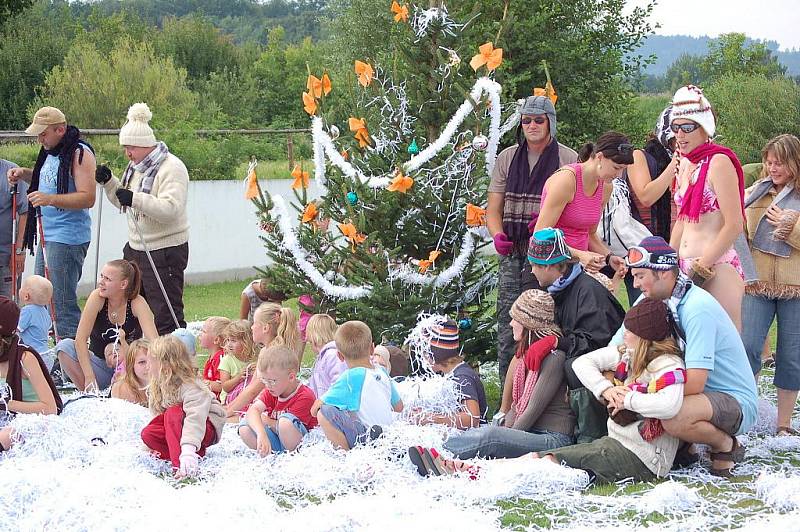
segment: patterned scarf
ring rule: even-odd
[[[628,377],[629,366],[627,357],[623,357],[616,369],[614,375],[614,384],[617,386],[626,386],[633,391],[644,393],[655,393],[673,384],[684,384],[686,381],[686,373],[685,369],[681,368],[663,373],[660,377],[651,380],[647,383],[634,382],[624,385]],[[645,441],[650,442],[662,435],[664,431],[661,420],[653,418],[645,418],[643,423],[639,427],[639,433]]]
[[[730,159],[736,171],[738,179],[738,186],[742,215],[744,219],[744,178],[742,166],[735,153],[728,148],[711,142],[707,142],[695,148],[685,156],[692,164],[700,164],[700,170],[696,181],[689,184],[684,195],[683,204],[679,213],[679,219],[698,222],[701,208],[704,189],[711,158],[717,154],[723,154]]]
[[[542,190],[546,181],[559,167],[559,146],[554,137],[541,154],[533,169],[529,169],[527,141],[523,137],[519,143],[509,168],[504,198],[503,219],[503,231],[514,244],[514,254],[524,256],[526,252],[530,235],[527,224],[537,217],[540,207]]]
[[[542,362],[552,351],[552,349],[543,349],[538,346],[540,346],[552,343],[552,339],[546,337],[538,340],[530,345],[526,353],[518,354],[519,360],[517,364],[512,383],[512,398],[517,418],[521,415],[527,407],[538,379],[540,367]],[[532,359],[532,367],[528,367],[526,363],[530,355]]]
[[[142,192],[147,194],[151,193],[154,180],[161,164],[169,154],[169,150],[164,142],[158,142],[155,148],[141,162],[134,164],[131,160],[123,173],[122,188],[129,188],[131,179],[136,171],[140,173],[144,176],[138,186],[137,192]]]

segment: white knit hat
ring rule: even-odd
[[[715,133],[716,125],[714,116],[712,112],[711,105],[704,95],[702,89],[693,85],[689,85],[679,88],[673,97],[672,102],[671,121],[681,118],[690,120],[695,122],[701,126],[709,137],[713,137]]]
[[[127,115],[127,121],[120,130],[119,137],[120,145],[126,146],[149,147],[154,147],[157,143],[153,130],[148,124],[152,117],[152,113],[146,103],[135,103],[129,109]]]

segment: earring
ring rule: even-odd
[[[596,167],[597,171],[600,171],[601,167],[601,164],[598,163]]]

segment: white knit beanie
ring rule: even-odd
[[[679,88],[673,97],[672,102],[671,121],[681,118],[690,120],[695,122],[701,126],[709,137],[713,137],[715,133],[716,125],[714,116],[712,112],[711,105],[704,95],[702,89],[693,85],[689,85]]]
[[[148,124],[152,117],[152,113],[146,103],[135,103],[129,109],[127,115],[127,121],[120,130],[119,137],[119,144],[125,146],[150,147],[156,146],[157,142],[153,131]]]

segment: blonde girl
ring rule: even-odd
[[[341,373],[347,370],[347,364],[339,358],[334,338],[337,328],[335,320],[327,314],[317,314],[312,316],[308,322],[306,330],[306,339],[316,356],[309,381],[309,386],[317,397],[321,397]]]
[[[200,344],[202,348],[207,350],[209,356],[204,366],[203,373],[203,378],[211,390],[219,398],[222,389],[222,385],[219,368],[221,360],[224,355],[224,330],[232,321],[226,317],[212,316],[206,319],[202,327],[199,337]]]
[[[133,341],[128,347],[125,357],[124,371],[119,380],[112,385],[111,396],[144,406],[148,406],[148,401],[146,390],[150,380],[148,365],[148,350],[150,343],[148,339],[143,338]]]
[[[204,456],[207,448],[219,441],[225,421],[225,410],[198,376],[194,361],[181,340],[171,335],[158,337],[150,343],[148,354],[150,382],[148,389],[149,408],[155,417],[141,432],[142,441],[159,457],[171,462],[177,478],[196,475],[200,457]]]
[[[221,386],[220,400],[224,403],[232,399],[228,399],[229,394],[237,395],[250,381],[254,372],[254,366],[256,359],[256,352],[249,322],[245,320],[234,320],[223,331],[224,341],[223,345],[225,353],[220,362],[219,371]]]

